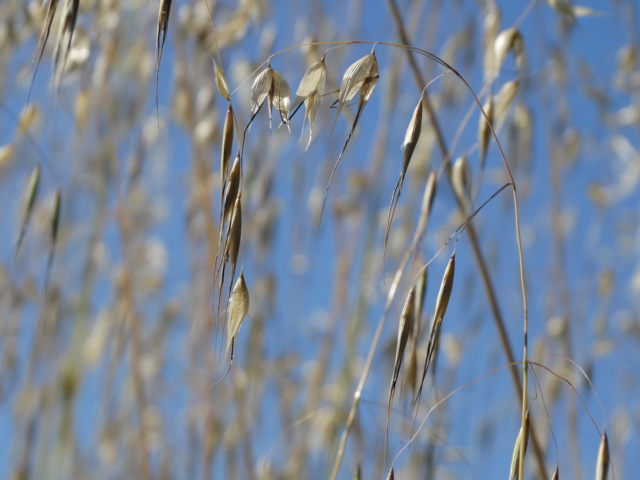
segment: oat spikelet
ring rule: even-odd
[[[225,353],[225,357],[231,350],[231,360],[234,356],[234,348],[235,340],[242,322],[248,313],[250,303],[249,292],[244,277],[242,270],[233,288],[231,297],[229,303],[229,309],[227,331],[227,344]]]
[[[551,480],[559,480],[559,469],[557,465],[556,467]]]
[[[518,79],[514,81],[510,81],[505,83],[496,95],[493,103],[492,122],[496,130],[500,130],[505,121],[506,115],[518,91],[520,82]]]
[[[602,436],[597,459],[596,475],[595,478],[597,480],[607,480],[608,476],[610,457],[609,452],[608,439],[605,431]]]
[[[215,83],[218,91],[222,97],[229,101],[230,101],[230,95],[227,81],[224,72],[223,68],[220,66],[213,60],[214,68]]]
[[[256,77],[252,86],[252,91],[251,98],[253,119],[266,100],[268,104],[270,130],[272,127],[272,107],[276,108],[280,115],[282,123],[288,125],[288,119],[290,103],[290,88],[284,77],[270,67],[268,67]]]
[[[432,171],[429,176],[425,185],[425,190],[424,190],[420,216],[416,230],[418,232],[425,232],[429,219],[433,203],[437,188],[437,176],[436,172]]]
[[[388,438],[388,430],[391,410],[397,382],[406,346],[411,333],[414,327],[415,315],[415,307],[416,287],[413,286],[408,295],[403,308],[400,318],[396,350],[393,373],[390,388],[386,430]]]
[[[370,98],[377,84],[379,77],[379,69],[374,50],[372,53],[357,61],[348,68],[343,77],[339,95],[337,112],[334,122],[334,127],[341,110],[346,102],[350,100],[359,92],[359,99],[355,117],[352,125],[340,154],[332,169],[326,189],[320,216],[321,221],[331,183],[336,170],[344,154],[357,125],[363,110],[367,102]]]
[[[172,0],[160,0],[160,4],[158,16],[158,21],[156,37],[156,90],[155,94],[156,114],[158,111],[158,94],[159,72],[164,46],[168,29],[168,25]]]
[[[224,124],[223,130],[221,154],[221,190],[224,190],[224,187],[227,181],[229,166],[230,165],[232,148],[234,135],[234,114],[231,102],[229,102]]]
[[[522,427],[520,428],[514,447],[512,455],[512,459],[510,469],[509,480],[512,480],[518,476],[520,461],[520,452],[523,439],[524,439],[524,445],[525,453],[527,448],[529,436],[529,415],[527,412],[524,427],[524,434]]]
[[[303,77],[296,93],[292,106],[293,113],[291,114],[290,118],[294,115],[299,107],[304,103],[305,109],[305,115],[302,129],[304,132],[304,127],[307,120],[309,121],[309,138],[307,148],[308,149],[313,135],[312,131],[319,109],[322,97],[324,93],[326,72],[325,57],[323,56],[321,60],[311,65]]]
[[[426,376],[436,353],[439,341],[441,325],[446,311],[451,294],[453,285],[455,269],[455,251],[451,257],[445,270],[436,302],[434,315],[424,364],[423,373],[418,392],[414,401],[414,407],[417,411]]]
[[[377,83],[379,76],[378,64],[374,51],[372,53],[355,62],[348,68],[343,77],[340,89],[336,116],[336,120],[340,113],[346,102],[350,100],[359,92],[363,98],[364,102],[368,101]]]
[[[29,103],[30,98],[37,71],[41,62],[42,58],[50,33],[51,27],[58,4],[59,0],[50,0],[48,6],[45,21],[34,53],[34,57],[32,60],[32,64],[39,46],[40,50],[35,68],[33,74],[29,91],[27,103]]]
[[[240,189],[241,178],[240,155],[238,154],[235,158],[224,192],[224,201],[222,207],[222,212],[220,230],[222,231],[223,224],[228,220],[237,199],[238,193]]]
[[[451,181],[454,192],[463,206],[465,210],[469,210],[471,203],[471,170],[465,154],[454,161],[451,173]]]
[[[27,227],[33,212],[39,188],[41,169],[39,163],[32,171],[27,182],[23,197],[24,204],[23,211],[21,218],[21,224],[19,236],[15,251],[15,255],[17,256],[26,233]]]
[[[53,264],[54,256],[58,238],[60,220],[61,204],[61,192],[58,188],[54,195],[51,211],[50,238],[50,246],[49,253],[45,275],[45,293],[48,289],[48,286],[51,269]]]
[[[486,119],[481,111],[480,116],[478,130],[478,142],[480,153],[480,165],[481,169],[484,169],[489,142],[491,138],[491,130],[490,125],[493,125],[494,121],[494,103],[493,96],[490,95],[484,103],[483,108],[486,114]]]
[[[501,67],[509,53],[513,51],[517,67],[522,68],[526,62],[526,56],[524,48],[524,40],[520,31],[515,28],[510,28],[501,32],[496,38],[494,44],[494,51],[495,69],[491,78],[493,81],[498,75]]]
[[[53,56],[54,85],[59,87],[67,60],[70,49],[76,22],[79,4],[79,0],[65,0],[63,8],[63,16],[61,21]]]
[[[242,195],[240,191],[235,199],[228,235],[225,245],[224,254],[224,262],[230,262],[235,267],[237,261],[241,237],[242,224],[241,201]]]
[[[403,157],[400,175],[396,185],[393,191],[386,226],[383,251],[386,251],[386,247],[393,217],[400,197],[405,176],[410,162],[420,136],[422,121],[422,109],[423,100],[421,96],[407,128],[402,146],[403,152]]]

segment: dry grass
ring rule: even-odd
[[[403,9],[393,0],[377,5],[384,30],[371,29],[367,20],[344,27],[344,18],[368,18],[370,11],[357,1],[338,14],[321,5],[277,4],[254,0],[227,5],[159,0],[153,9],[144,2],[48,1],[43,7],[7,0],[0,25],[0,66],[7,72],[0,86],[0,179],[2,244],[0,270],[0,419],[11,445],[0,459],[0,474],[8,478],[485,478],[559,478],[625,478],[638,467],[628,453],[636,414],[628,400],[638,395],[629,366],[637,361],[638,220],[633,212],[638,199],[638,45],[602,40],[619,57],[614,69],[590,46],[594,37],[615,27],[635,39],[637,24],[611,21],[632,17],[633,2],[620,1],[604,17],[589,7],[556,0],[514,7],[492,2],[416,2]],[[310,124],[307,142],[290,132]],[[444,271],[439,285],[426,279]]]

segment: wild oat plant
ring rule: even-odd
[[[638,469],[639,319],[640,39],[635,0],[574,2],[570,0],[375,2],[266,2],[48,0],[44,3],[4,0],[0,15],[0,229],[0,440],[0,477],[15,479],[89,479],[509,478],[633,478]]]

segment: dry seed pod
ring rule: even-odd
[[[57,39],[53,55],[54,84],[59,86],[64,70],[70,49],[76,22],[79,5],[79,0],[65,0],[63,8],[63,15],[61,20]]]
[[[290,89],[285,79],[277,72],[270,67],[261,72],[256,78],[252,86],[252,92],[251,96],[252,104],[252,112],[254,116],[266,100],[268,101],[270,129],[272,125],[272,107],[275,107],[280,113],[282,123],[288,124],[288,120],[290,101]]]
[[[529,416],[527,412],[524,427],[524,434],[522,427],[520,428],[514,447],[510,469],[509,480],[512,480],[518,476],[520,461],[520,452],[523,439],[524,437],[524,445],[525,453],[527,448],[529,436]]]
[[[605,431],[602,436],[597,459],[597,464],[595,480],[606,480],[608,477],[609,464],[610,460],[608,443],[608,439]]]
[[[404,355],[404,353],[409,336],[414,327],[416,287],[413,286],[408,295],[400,317],[395,359],[394,364],[394,368],[391,385],[391,392],[390,405],[397,380]]]
[[[348,68],[343,77],[340,89],[336,118],[336,120],[346,102],[350,100],[359,92],[364,103],[368,101],[377,83],[379,76],[378,64],[374,51],[372,53],[355,62]]]
[[[424,190],[420,216],[416,231],[424,232],[427,226],[434,199],[436,193],[437,179],[437,175],[435,171],[432,171],[429,176]]]
[[[451,257],[445,270],[436,301],[435,310],[424,364],[423,373],[418,392],[414,401],[414,410],[418,406],[427,373],[435,355],[438,346],[441,326],[448,304],[452,292],[455,270],[455,251]]]
[[[494,4],[490,6],[489,12],[485,15],[483,37],[482,44],[484,55],[483,72],[484,70],[484,81],[488,83],[494,80],[497,75],[498,69],[496,66],[496,57],[494,43],[496,37],[498,33],[501,21],[501,16],[499,8]]]
[[[238,193],[234,203],[233,211],[227,239],[224,252],[224,261],[230,262],[234,266],[237,262],[241,238],[242,221],[241,208],[241,193]]]
[[[471,170],[465,154],[454,161],[451,176],[451,181],[454,192],[466,210],[470,207],[471,199]]]
[[[33,74],[28,96],[27,104],[29,102],[31,92],[37,71],[40,63],[49,37],[52,24],[58,4],[58,0],[50,0],[48,6],[45,21],[41,31],[32,62],[40,46],[40,50],[35,68]]]
[[[559,480],[559,469],[557,465],[554,472],[554,473],[551,480]]]
[[[219,93],[224,98],[230,102],[230,95],[228,86],[224,72],[221,66],[218,66],[214,59],[213,61],[214,69],[215,83]]]
[[[515,28],[510,28],[501,32],[496,38],[494,44],[495,68],[495,73],[492,80],[496,77],[509,52],[513,52],[516,60],[516,65],[521,68],[524,64],[524,42],[521,33]]]
[[[159,71],[165,42],[168,29],[168,25],[171,5],[172,1],[170,0],[160,0],[160,5],[158,15],[158,22],[156,36],[156,110],[158,106],[158,93]]]
[[[15,254],[17,255],[25,235],[27,226],[32,215],[36,200],[40,181],[41,166],[38,164],[33,170],[30,175],[23,195],[24,201],[24,208],[21,220],[21,225],[19,237],[16,248]]]
[[[421,97],[414,111],[406,132],[402,146],[403,152],[403,158],[400,176],[393,191],[388,216],[386,228],[384,245],[385,251],[391,225],[398,201],[401,193],[405,175],[407,170],[413,153],[419,139],[422,121],[422,97]]]
[[[480,154],[480,161],[481,169],[483,169],[486,162],[486,155],[491,135],[491,126],[494,122],[494,103],[493,96],[490,95],[482,106],[487,118],[480,111],[480,116],[478,130],[478,142]]]
[[[227,342],[225,358],[231,347],[231,353],[232,359],[234,354],[232,346],[234,340],[237,335],[242,322],[248,313],[250,301],[248,289],[244,277],[242,270],[233,288],[230,300],[227,330]]]
[[[229,102],[228,109],[225,118],[222,141],[221,160],[221,189],[223,189],[227,181],[228,170],[231,158],[231,153],[234,134],[234,127],[233,120],[234,116],[231,102]]]
[[[427,274],[428,270],[426,266],[419,271],[416,281],[416,287],[415,285],[416,293],[415,308],[414,319],[415,317],[414,326],[414,330],[419,325],[422,314],[426,292],[427,284]]]
[[[493,103],[494,108],[492,113],[493,115],[492,124],[495,125],[495,129],[499,130],[502,126],[506,117],[507,112],[515,97],[518,91],[520,83],[518,79],[514,81],[506,82],[497,94]]]
[[[241,177],[240,164],[240,156],[238,152],[237,156],[236,156],[229,175],[227,184],[225,186],[223,208],[222,223],[226,222],[229,217],[236,202],[240,186]]]
[[[311,65],[303,77],[297,91],[292,107],[295,112],[304,102],[305,108],[305,116],[303,122],[303,130],[306,122],[308,119],[310,132],[307,147],[309,147],[312,137],[312,131],[319,109],[325,86],[326,69],[323,56],[321,60]]]

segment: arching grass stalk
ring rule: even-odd
[[[507,172],[512,190],[515,220],[516,238],[519,261],[520,280],[523,300],[523,375],[521,424],[524,429],[528,405],[528,374],[527,370],[528,360],[528,305],[524,272],[524,260],[521,240],[517,189],[515,181],[503,150],[493,126],[474,90],[462,75],[450,65],[435,54],[411,45],[386,42],[379,42],[355,40],[343,41],[311,42],[288,47],[273,54],[256,68],[232,93],[233,94],[255,75],[274,58],[290,51],[308,46],[342,46],[362,44],[387,46],[402,49],[410,53],[415,53],[435,62],[453,74],[461,81],[472,96],[482,115],[487,122],[492,136],[498,148],[504,167]],[[356,390],[345,428],[341,438],[331,478],[335,480],[343,458],[347,440],[354,421],[362,390],[366,382],[373,358],[381,333],[385,321],[381,320],[376,331],[367,359]],[[436,127],[436,133],[441,149],[444,155],[445,168],[450,178],[450,164],[449,157],[440,129]],[[397,288],[396,279],[391,287],[383,316],[386,317]],[[520,466],[519,479],[523,478],[524,458],[524,448],[520,450]],[[427,101],[425,106],[430,117],[435,125],[435,115],[432,105]],[[474,231],[470,229],[475,256],[479,255],[475,250],[479,250]],[[504,345],[506,336],[503,325],[500,329]],[[497,304],[492,306],[494,313],[497,309]],[[403,261],[402,270],[407,266]],[[482,277],[488,279],[487,274]],[[398,272],[402,275],[400,268]]]

